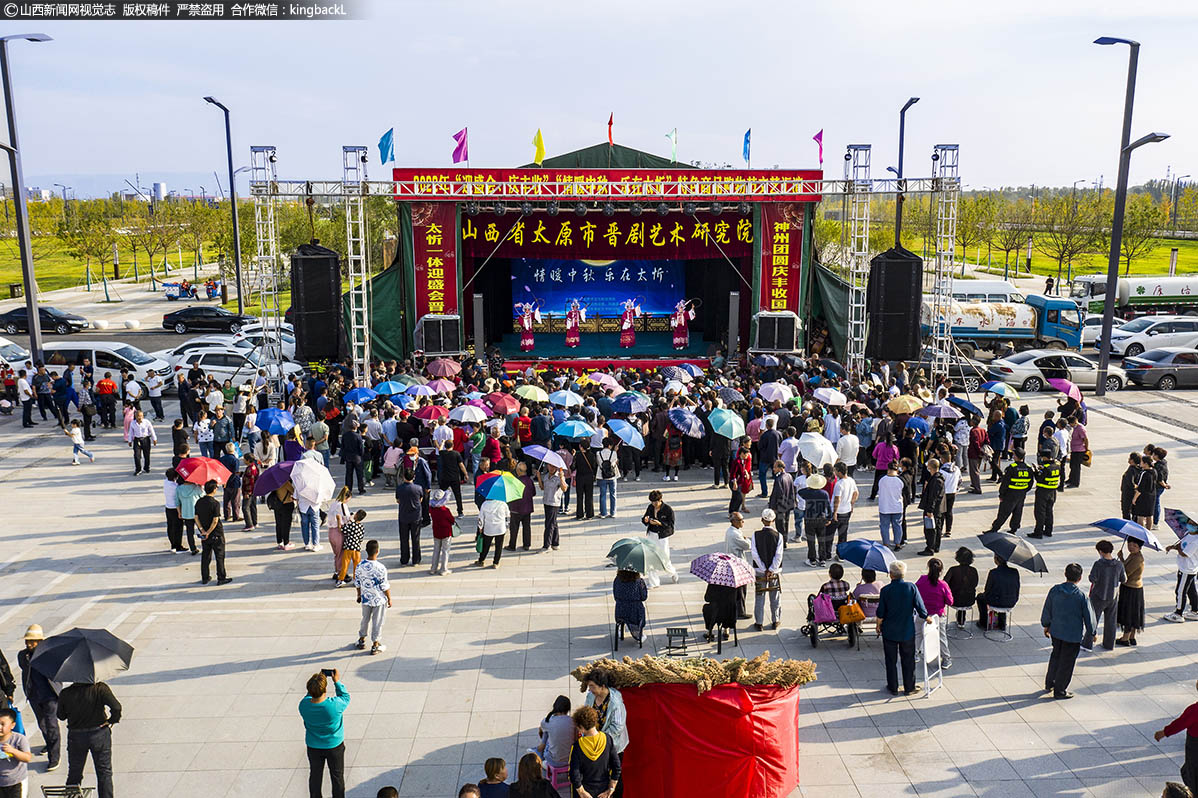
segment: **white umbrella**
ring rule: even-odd
[[[481,408],[471,405],[462,405],[451,410],[448,419],[464,423],[482,423],[486,421],[487,415]]]
[[[758,395],[764,400],[770,402],[776,401],[783,402],[789,401],[793,398],[793,394],[790,388],[784,384],[776,382],[770,382],[762,385],[758,390]]]
[[[308,504],[319,505],[332,499],[336,491],[336,484],[328,469],[322,464],[310,459],[302,459],[295,462],[290,476],[296,497],[303,498]]]
[[[835,389],[825,387],[816,389],[813,393],[813,398],[817,401],[829,406],[843,406],[847,404],[847,397],[841,392]]]
[[[681,382],[677,380],[671,380],[665,384],[663,392],[666,393],[674,392],[683,395],[688,395],[689,392],[686,386]]]
[[[836,452],[830,441],[821,434],[812,432],[804,432],[799,438],[799,450],[802,457],[809,462],[818,467],[836,462]]]

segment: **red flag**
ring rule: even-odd
[[[609,115],[608,128],[608,134],[609,146],[614,146],[614,142],[613,137],[612,130],[614,115],[614,111]]]

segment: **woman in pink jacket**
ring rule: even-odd
[[[948,646],[947,629],[947,609],[953,605],[953,595],[947,583],[941,577],[943,570],[943,562],[938,558],[933,558],[928,561],[928,573],[919,577],[916,586],[924,602],[929,617],[936,617],[939,633],[941,666],[945,669],[951,668],[951,657]],[[919,625],[924,634],[930,633],[930,629],[922,629],[923,625]]]

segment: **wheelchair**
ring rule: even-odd
[[[861,623],[843,624],[838,622],[828,623],[815,623],[814,603],[815,595],[810,593],[807,598],[807,624],[800,628],[800,633],[809,638],[812,648],[818,647],[821,634],[825,637],[847,635],[848,647],[860,649]],[[833,606],[838,613],[840,607],[847,603],[846,601],[833,601]]]

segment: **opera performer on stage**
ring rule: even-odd
[[[670,324],[673,334],[673,345],[676,350],[685,350],[689,345],[689,321],[694,319],[696,315],[692,305],[693,300],[680,300],[676,305],[670,319]]]
[[[624,301],[623,305],[624,309],[621,315],[620,338],[619,344],[623,348],[630,348],[635,345],[636,337],[634,325],[634,318],[641,316],[641,309],[634,299],[629,299]]]
[[[581,325],[586,319],[586,307],[580,303],[578,299],[572,299],[566,314],[566,347],[575,348],[580,345],[580,331]]]
[[[525,352],[533,350],[535,344],[534,335],[534,324],[541,323],[541,315],[538,305],[531,303],[516,303],[515,309],[519,316],[521,334],[520,349]]]

